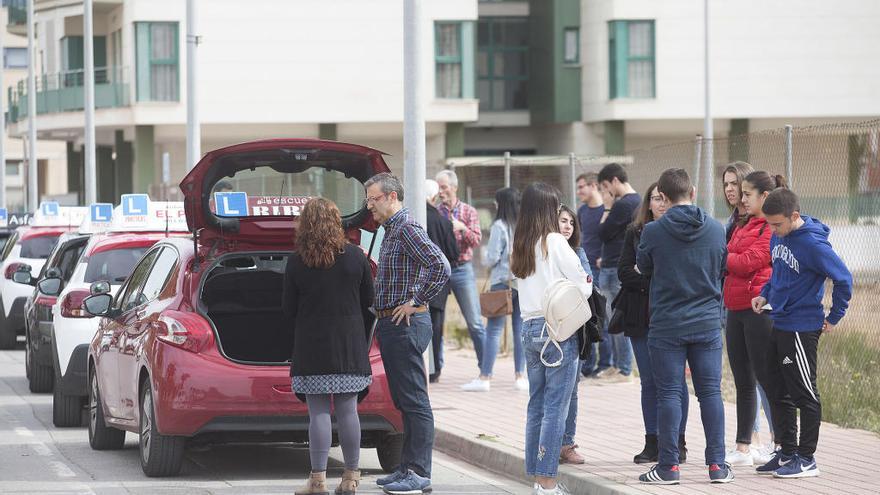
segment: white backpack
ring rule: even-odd
[[[562,351],[559,343],[568,339],[588,321],[592,315],[587,298],[582,293],[576,284],[565,278],[558,278],[544,290],[542,305],[545,322],[542,332],[546,331],[549,337],[542,348],[541,353],[541,360],[544,365],[550,367],[557,367],[563,362]],[[553,363],[548,363],[543,356],[545,350],[551,343],[560,351],[560,359]]]

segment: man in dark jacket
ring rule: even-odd
[[[458,260],[459,256],[459,249],[455,238],[451,221],[442,216],[435,206],[440,187],[436,181],[428,179],[425,186],[427,203],[427,232],[429,237],[441,250],[450,264]],[[438,382],[443,364],[443,330],[445,319],[445,309],[450,289],[448,282],[441,291],[429,301],[429,306],[433,330],[432,345],[433,371],[429,376],[429,382],[434,383]]]
[[[706,463],[709,467],[709,478],[712,483],[726,483],[733,480],[733,473],[725,462],[724,431],[724,411],[720,388],[721,381],[722,341],[720,328],[721,278],[726,256],[725,232],[722,225],[693,204],[695,192],[687,172],[682,169],[667,169],[658,180],[658,192],[670,207],[659,220],[648,223],[644,228],[637,254],[637,266],[642,273],[650,277],[650,318],[648,339],[658,399],[658,432],[659,454],[658,464],[639,478],[643,483],[677,484],[680,476],[678,443],[681,414],[681,378],[689,364],[696,394],[699,400],[706,439]]]

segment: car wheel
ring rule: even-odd
[[[53,424],[57,427],[77,427],[81,425],[82,421],[82,415],[83,401],[81,396],[64,394],[61,390],[60,380],[56,378],[56,384],[53,391]]]
[[[89,396],[88,400],[89,406],[89,421],[88,428],[89,442],[92,449],[97,450],[116,450],[120,449],[124,446],[125,438],[125,431],[107,426],[105,422],[97,380],[94,370],[92,370],[90,374]]]
[[[32,360],[30,357],[30,353],[26,351],[29,349],[29,335],[26,331],[26,347],[25,358],[26,378],[30,379],[31,375],[31,370]]]
[[[33,355],[33,350],[29,342],[26,344],[26,367],[30,367],[30,374],[28,378],[30,392],[35,393],[44,393],[52,391],[53,387],[54,372],[52,366],[43,366],[36,362]]]
[[[380,464],[382,468],[386,473],[391,473],[399,468],[404,439],[404,434],[386,434],[377,447],[377,453]]]
[[[178,474],[182,466],[186,437],[161,435],[156,425],[151,386],[148,381],[144,386],[141,394],[140,431],[139,445],[142,469],[147,476],[156,477],[174,476]]]

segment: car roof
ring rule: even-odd
[[[39,237],[56,235],[60,236],[62,234],[69,233],[75,231],[76,227],[36,227],[32,226],[22,233],[19,241],[26,240]]]
[[[97,235],[89,248],[89,255],[116,248],[133,247],[137,247],[154,244],[157,242],[170,237],[164,233],[153,232],[149,233],[114,233]],[[168,235],[175,235],[173,233]]]

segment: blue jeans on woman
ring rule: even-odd
[[[501,336],[507,316],[488,318],[486,328],[486,337],[481,365],[481,375],[491,377],[499,348]],[[520,374],[525,371],[525,359],[521,335],[522,331],[522,324],[518,296],[518,291],[514,289],[512,293],[513,310],[511,315],[513,336],[515,373]],[[491,285],[491,291],[498,291],[507,289],[509,285],[505,282]]]
[[[680,336],[660,337],[650,334],[648,340],[658,399],[658,438],[659,456],[658,463],[661,469],[668,470],[679,463],[678,439],[681,422],[681,379],[685,372],[685,363],[689,365],[696,394],[700,403],[701,415],[707,446],[705,452],[706,465],[723,465],[725,458],[724,433],[724,409],[720,388],[721,382],[722,342],[720,328]]]
[[[452,268],[449,282],[452,293],[455,297],[467,325],[469,333],[473,343],[478,362],[478,367],[482,368],[483,347],[485,339],[485,330],[483,326],[478,292],[472,263],[468,261]]]
[[[641,385],[641,406],[646,435],[658,435],[658,409],[657,390],[654,378],[654,372],[651,361],[651,355],[648,343],[648,337],[630,337],[632,346],[638,368]],[[679,435],[684,435],[687,423],[689,402],[689,391],[684,372],[681,376],[681,420],[679,426]]]
[[[577,337],[573,336],[560,344],[562,351],[562,362],[557,367],[546,367],[541,360],[541,350],[548,337],[543,331],[544,318],[536,318],[524,322],[522,336],[527,366],[530,399],[528,403],[525,439],[525,466],[527,476],[557,477],[557,473],[566,418],[578,370],[579,357]],[[546,348],[544,359],[548,362],[552,363],[560,359],[560,351],[552,344]]]

